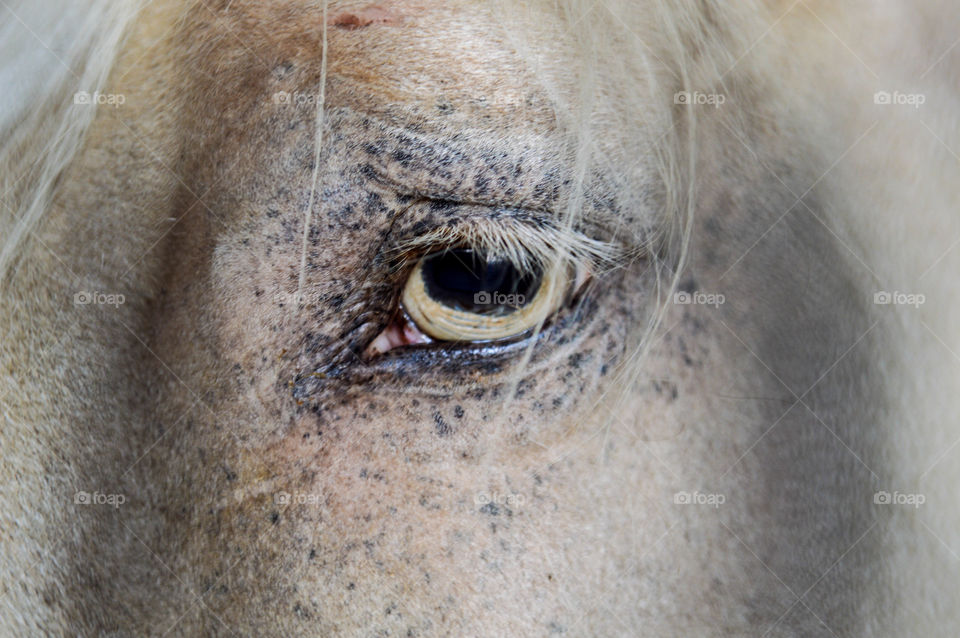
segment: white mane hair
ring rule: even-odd
[[[5,87],[0,98],[0,179],[0,287],[5,281],[20,248],[52,201],[59,177],[81,147],[86,132],[96,113],[89,104],[75,103],[75,95],[82,91],[92,95],[104,88],[121,48],[124,36],[137,13],[140,0],[7,0],[0,9],[4,17],[0,24],[0,86]]]

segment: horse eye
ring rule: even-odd
[[[488,341],[514,337],[534,328],[559,309],[570,286],[570,279],[557,268],[550,271],[534,266],[521,269],[509,260],[492,257],[471,249],[448,249],[424,256],[413,270],[404,287],[401,298],[403,308],[416,328],[429,338],[447,341]]]
[[[421,263],[420,272],[426,293],[431,299],[450,308],[482,315],[497,316],[513,313],[533,300],[543,278],[542,270],[538,268],[532,272],[521,272],[510,261],[490,259],[475,251],[467,249],[455,249],[426,256]]]

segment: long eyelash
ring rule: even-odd
[[[479,218],[460,219],[455,225],[436,228],[397,246],[396,253],[403,261],[429,250],[458,247],[475,249],[493,259],[505,259],[522,271],[546,269],[558,264],[569,263],[585,267],[595,275],[621,265],[628,260],[627,254],[619,244],[592,239],[572,229],[557,228],[541,220],[530,220],[519,217],[500,217],[494,220]]]

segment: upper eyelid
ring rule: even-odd
[[[618,265],[628,252],[621,244],[591,238],[575,228],[562,227],[532,211],[521,209],[508,209],[475,204],[454,205],[453,215],[444,223],[412,236],[396,238],[391,252],[397,255],[420,254],[435,248],[462,245],[505,258],[519,267],[543,266],[555,261],[569,261],[587,267],[594,273]]]
[[[466,140],[458,136],[431,135],[368,114],[358,115],[348,108],[342,108],[330,116],[330,120],[361,121],[361,130],[374,141],[357,146],[365,153],[362,169],[366,176],[396,193],[415,199],[452,202],[456,204],[521,209],[561,224],[567,212],[569,200],[573,197],[574,170],[572,164],[561,159],[560,142],[540,133],[528,133],[515,149],[503,147],[499,137],[491,139],[481,138]],[[577,225],[596,229],[602,233],[622,227],[622,201],[608,173],[587,176],[583,183]],[[477,180],[493,182],[506,180],[507,185],[484,189],[477,188]]]

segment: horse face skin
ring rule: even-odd
[[[872,294],[887,281],[913,281],[926,265],[884,257],[883,243],[859,227],[878,195],[850,186],[903,125],[901,112],[876,112],[858,101],[873,82],[855,63],[824,73],[823,64],[844,47],[799,7],[770,39],[758,38],[787,8],[777,5],[715,20],[744,32],[728,36],[722,103],[677,103],[666,49],[650,49],[642,104],[600,104],[600,112],[645,111],[644,125],[601,133],[595,141],[633,154],[590,156],[576,230],[621,247],[632,259],[600,274],[539,333],[515,343],[409,346],[372,357],[363,348],[391,323],[408,267],[394,260],[396,247],[435,229],[522,211],[547,221],[562,219],[577,178],[576,136],[554,105],[579,103],[581,61],[567,29],[543,7],[543,22],[510,36],[511,14],[471,3],[337,3],[326,10],[302,1],[203,3],[189,7],[158,0],[143,11],[110,79],[125,104],[101,110],[39,232],[50,251],[36,245],[14,277],[15,290],[47,290],[17,302],[38,329],[12,324],[25,350],[45,354],[38,404],[14,396],[11,411],[59,428],[44,429],[32,457],[71,468],[44,500],[43,575],[26,597],[37,626],[111,635],[747,635],[865,635],[904,620],[888,584],[902,575],[891,548],[918,540],[872,497],[935,460],[936,436],[913,457],[891,455],[905,397],[892,391],[911,360],[883,346],[913,332],[920,309],[877,307]],[[674,223],[652,155],[672,122],[692,138],[681,150],[695,157],[695,214],[678,294],[658,295],[654,250],[641,240]],[[77,288],[124,294],[123,305],[69,305]],[[116,507],[67,502],[78,491],[124,496]],[[930,546],[929,579],[950,582],[957,565],[940,566]],[[316,156],[318,87],[325,76],[320,153]],[[523,47],[550,53],[537,72]],[[693,82],[712,77],[693,53]],[[928,341],[934,370],[950,359]],[[643,333],[666,298],[658,330]],[[837,31],[847,22],[817,5]],[[559,77],[550,94],[537,80]],[[697,109],[694,129],[682,109]],[[639,365],[638,382],[621,392]]]

